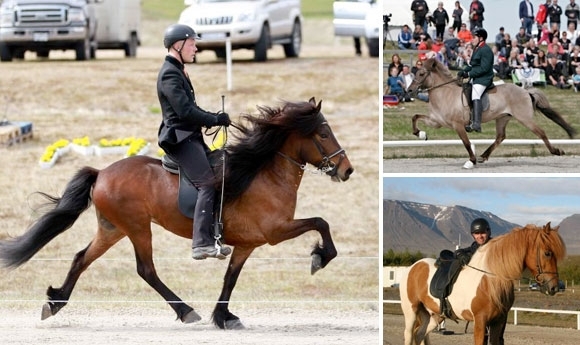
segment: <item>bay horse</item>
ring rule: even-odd
[[[544,227],[529,225],[514,229],[510,232],[492,239],[476,251],[468,265],[463,267],[454,285],[448,300],[457,319],[474,322],[474,332],[473,337],[475,345],[484,345],[485,327],[490,326],[490,340],[492,345],[500,344],[509,311],[514,301],[514,283],[526,268],[530,271],[540,286],[541,291],[549,296],[559,292],[557,263],[563,259],[566,252],[565,245],[558,232],[558,227],[552,228],[548,222]],[[403,276],[400,285],[401,305],[405,320],[404,345],[429,343],[428,335],[443,319],[440,315],[440,302],[430,294],[429,287],[436,270],[435,259],[427,258],[414,263]]]
[[[315,244],[312,253],[311,274],[325,267],[337,254],[327,222],[321,218],[294,219],[297,200],[297,191],[308,163],[338,182],[348,180],[354,169],[321,111],[321,103],[312,98],[306,102],[285,102],[279,107],[259,106],[257,115],[243,115],[246,122],[235,127],[240,131],[231,134],[237,140],[226,148],[227,154],[224,184],[225,190],[222,218],[223,224],[223,242],[234,247],[224,279],[222,290],[212,315],[213,323],[221,329],[244,329],[243,323],[228,308],[230,298],[244,264],[255,248],[266,244],[275,245],[312,230],[319,231],[322,242]],[[192,239],[192,220],[181,214],[177,206],[178,176],[165,170],[159,159],[145,156],[136,156],[116,161],[101,171],[88,166],[80,169],[68,183],[61,198],[40,193],[48,198],[53,208],[36,220],[22,236],[0,241],[0,259],[5,267],[16,267],[23,264],[55,237],[71,227],[82,212],[94,204],[98,223],[97,233],[87,247],[76,254],[63,285],[58,288],[49,287],[47,291],[48,301],[43,307],[42,319],[52,316],[67,304],[76,282],[88,266],[124,237],[128,237],[134,247],[138,274],[167,301],[183,324],[198,321],[201,317],[169,289],[158,277],[153,263],[151,223],[155,223],[181,237]]]
[[[495,90],[489,91],[489,108],[482,113],[482,123],[495,120],[496,124],[496,136],[494,141],[477,160],[471,146],[465,127],[470,118],[470,110],[466,99],[462,94],[462,88],[446,67],[435,58],[426,60],[417,72],[415,77],[408,89],[411,93],[415,93],[421,88],[427,88],[429,95],[429,115],[415,114],[412,119],[413,134],[422,139],[427,139],[426,133],[418,129],[417,123],[420,119],[428,126],[436,128],[446,127],[455,130],[463,143],[469,155],[469,159],[462,168],[469,169],[474,167],[478,161],[482,163],[488,160],[492,152],[499,146],[506,136],[505,128],[510,119],[514,118],[540,138],[552,155],[563,155],[564,151],[552,146],[545,133],[533,120],[534,111],[538,110],[565,130],[568,136],[572,139],[576,134],[576,130],[568,124],[564,118],[555,110],[551,107],[547,98],[540,90],[534,88],[524,89],[513,84],[496,85]]]

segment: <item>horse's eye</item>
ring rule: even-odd
[[[546,257],[551,257],[552,256],[552,252],[550,251],[546,251],[545,254]]]
[[[320,132],[320,137],[323,139],[327,139],[329,137],[328,134],[329,133],[323,132],[321,134]]]

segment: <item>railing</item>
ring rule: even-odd
[[[577,321],[577,330],[580,330],[580,311],[558,310],[542,309],[524,308],[516,307],[512,307],[510,310],[514,312],[514,325],[518,325],[518,311],[525,312],[553,313],[554,314],[569,314],[576,315]],[[383,300],[383,303],[396,304],[402,303],[398,300]]]

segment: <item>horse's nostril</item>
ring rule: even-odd
[[[349,178],[348,177],[354,172],[354,169],[351,167],[347,169],[345,173],[345,177]]]

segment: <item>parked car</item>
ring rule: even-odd
[[[380,28],[383,24],[382,14],[375,0],[338,0],[333,2],[333,13],[334,17],[333,22],[335,36],[349,36],[353,37],[364,38],[367,44],[369,52],[369,56],[374,57],[379,57],[379,44]]]
[[[533,282],[529,284],[529,290],[532,291],[538,291],[540,290],[539,285],[537,282]]]
[[[185,0],[184,4],[188,6],[180,15],[179,23],[189,25],[201,36],[197,43],[198,51],[213,50],[218,58],[225,58],[226,52],[226,38],[230,40],[232,49],[250,49],[254,51],[254,61],[267,61],[267,50],[277,43],[283,46],[286,57],[299,57],[302,39],[302,21],[300,0],[256,0],[252,1],[228,0]]]

